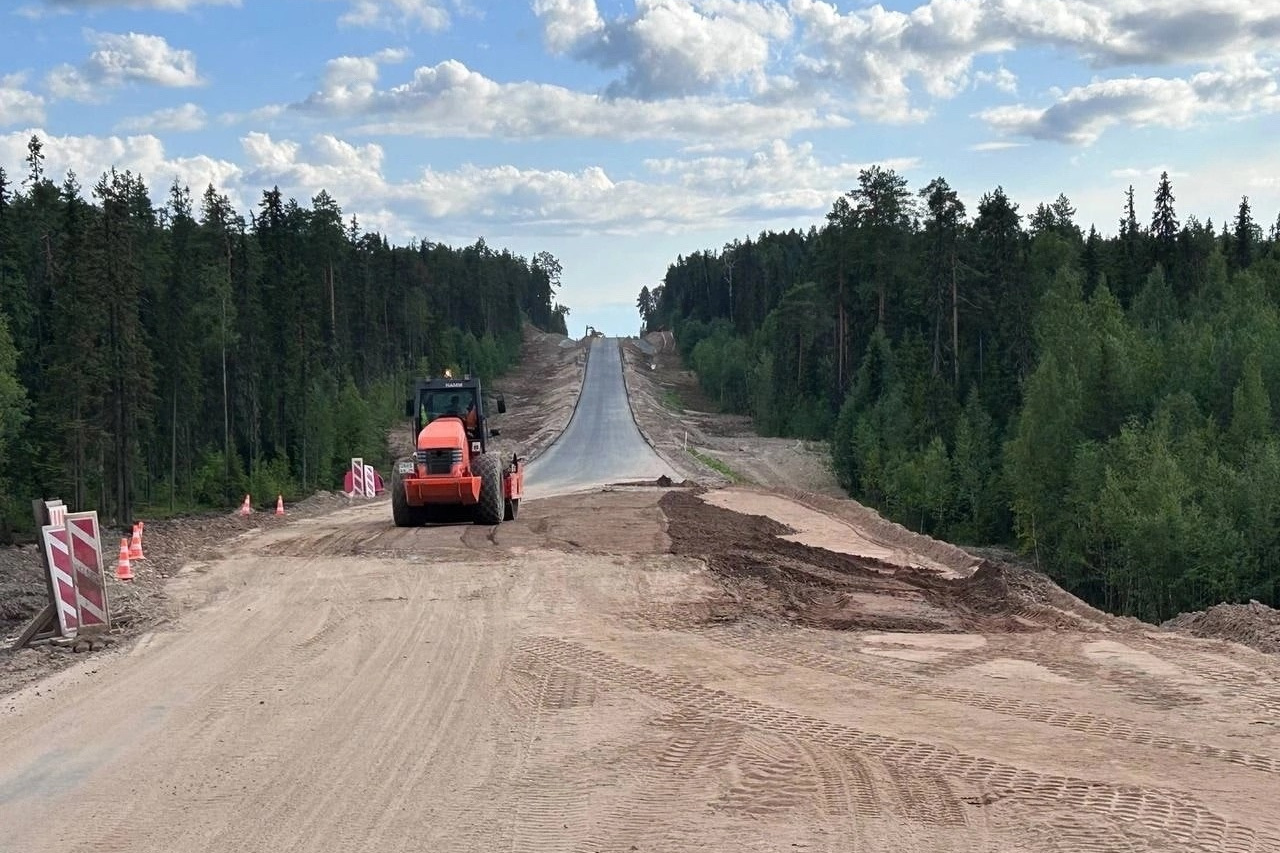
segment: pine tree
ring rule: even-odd
[[[859,187],[848,194],[853,206],[852,213],[859,235],[869,249],[862,253],[865,260],[865,279],[874,285],[876,298],[876,324],[882,326],[886,323],[888,301],[901,267],[913,209],[906,179],[892,170],[886,170],[874,166],[859,173]]]
[[[941,371],[943,328],[949,333],[953,384],[958,386],[960,377],[958,262],[958,252],[960,233],[965,215],[965,208],[958,195],[943,178],[937,177],[919,192],[927,207],[924,234],[927,246],[927,268],[931,283],[928,294],[933,320],[933,373],[937,375]]]
[[[1102,266],[1102,251],[1103,241],[1095,227],[1091,225],[1088,236],[1085,240],[1081,263],[1085,278],[1085,289],[1086,295],[1092,293],[1099,283]]]
[[[1136,214],[1134,189],[1131,184],[1127,189],[1123,217],[1120,221],[1119,231],[1120,241],[1120,255],[1117,262],[1114,275],[1110,276],[1112,290],[1124,305],[1128,305],[1138,289],[1145,272],[1146,253],[1144,249],[1144,236]]]
[[[1161,175],[1155,194],[1150,233],[1153,241],[1153,260],[1163,268],[1165,275],[1176,281],[1178,277],[1176,264],[1178,252],[1177,242],[1180,226],[1173,207],[1175,199],[1168,172],[1164,171]],[[1179,292],[1183,289],[1175,285],[1174,292]]]
[[[647,331],[653,319],[655,311],[654,300],[652,295],[647,285],[642,287],[637,299],[637,308],[640,315],[642,327],[642,334]]]
[[[1258,353],[1252,353],[1245,361],[1241,377],[1237,383],[1232,396],[1232,411],[1229,431],[1227,437],[1228,443],[1236,459],[1242,459],[1259,442],[1263,441],[1272,433],[1271,400],[1262,377],[1261,362]]]
[[[1167,250],[1176,239],[1179,229],[1179,225],[1173,206],[1175,200],[1168,172],[1164,171],[1161,175],[1159,183],[1155,193],[1155,199],[1151,227],[1151,235],[1157,242],[1161,250]]]
[[[1253,261],[1254,252],[1257,239],[1256,233],[1257,229],[1252,217],[1248,196],[1243,196],[1238,211],[1232,231],[1233,245],[1227,255],[1231,262],[1232,269],[1237,271],[1247,269]]]
[[[1026,244],[1017,203],[1012,203],[1001,186],[981,198],[973,225],[973,256],[967,263],[982,272],[970,289],[977,322],[970,324],[970,343],[966,348],[984,396],[989,403],[1001,409],[1011,408],[1018,395],[1017,389],[1034,364],[1033,335],[1033,316],[1036,296],[1028,285],[1026,271]]]
[[[970,390],[957,423],[951,457],[955,492],[957,523],[955,534],[960,541],[973,542],[989,541],[998,534],[997,528],[1001,493],[996,481],[997,461],[996,434],[992,420],[982,403],[976,387]]]

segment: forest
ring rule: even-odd
[[[163,206],[154,206],[143,176],[111,170],[85,191],[73,172],[56,182],[45,173],[43,141],[31,137],[24,176],[11,177],[0,168],[0,542],[32,524],[31,499],[57,497],[73,508],[97,509],[105,525],[127,527],[138,514],[235,506],[246,492],[263,501],[337,488],[352,455],[382,460],[386,453],[386,430],[399,416],[412,377],[450,368],[492,378],[518,357],[523,323],[563,333],[568,309],[556,301],[561,264],[547,251],[529,259],[477,243],[461,248],[423,241],[395,247],[377,233],[364,231],[323,189],[304,207],[275,188],[265,191],[247,219],[212,185],[197,198],[175,181]]]
[[[822,225],[749,238],[676,258],[660,284],[642,289],[636,303],[646,329],[669,328],[705,391],[725,410],[752,415],[761,434],[829,440],[835,476],[849,494],[912,529],[963,544],[1015,546],[1070,591],[1114,613],[1155,621],[1224,601],[1280,602],[1280,220],[1264,229],[1244,196],[1233,219],[1219,223],[1177,213],[1172,181],[1163,173],[1148,202],[1131,187],[1117,196],[1118,226],[1110,236],[1082,229],[1065,194],[1025,213],[998,187],[982,195],[972,213],[942,176],[915,190],[895,171],[874,167],[861,171],[857,186],[835,199]]]

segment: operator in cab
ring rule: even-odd
[[[446,410],[446,414],[460,417],[468,434],[473,435],[478,426],[478,415],[474,395],[467,395],[467,400],[464,408],[460,395],[453,394]]]

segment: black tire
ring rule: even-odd
[[[516,519],[519,509],[519,498],[505,500],[504,505],[504,521],[512,521]]]
[[[403,482],[402,476],[399,472],[399,464],[401,460],[397,460],[392,479],[391,488],[391,499],[393,514],[393,521],[397,527],[421,527],[428,519],[430,508],[425,506],[417,507],[409,505]]]
[[[501,465],[496,454],[484,454],[473,459],[473,474],[481,478],[480,498],[475,510],[475,521],[480,524],[497,525],[504,519],[504,501],[501,472]]]
[[[396,527],[405,527],[416,526],[414,508],[408,505],[407,499],[402,476],[399,471],[399,463],[398,459],[393,472],[391,487],[391,499],[393,519]]]

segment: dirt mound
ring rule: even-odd
[[[1161,627],[1185,632],[1197,637],[1226,640],[1239,643],[1267,653],[1280,653],[1280,611],[1254,600],[1247,605],[1223,603],[1198,612],[1181,614],[1163,623]]]
[[[675,345],[673,333],[668,330],[660,330],[647,333],[641,340],[658,352],[667,352],[675,349]]]
[[[973,555],[954,545],[913,531],[884,517],[874,510],[858,502],[790,488],[771,488],[771,492],[784,496],[811,508],[853,524],[887,546],[897,546],[908,550],[956,570],[966,572],[978,561]]]
[[[618,486],[635,487],[682,488],[699,488],[698,484],[688,480],[675,481],[670,477],[664,474],[660,476],[655,480],[649,480],[627,481],[614,484]]]
[[[1080,631],[1113,630],[1104,615],[1063,606],[1060,591],[1047,578],[1015,565],[985,559],[968,577],[951,578],[866,557],[839,553],[779,538],[795,531],[766,516],[746,515],[711,505],[689,492],[671,492],[661,498],[674,554],[703,559],[724,584],[724,596],[735,608],[718,601],[714,621],[726,621],[728,608],[736,610],[737,619],[752,616],[784,620],[808,626],[845,630],[912,632],[964,632],[1003,633],[1066,629]]]
[[[35,545],[0,549],[0,639],[13,633],[46,603],[47,593],[38,551]]]

